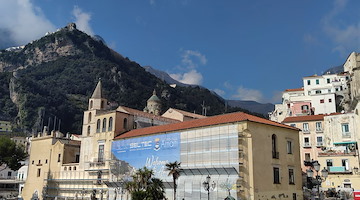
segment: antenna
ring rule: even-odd
[[[203,116],[207,116],[207,110],[210,109],[210,106],[205,106],[205,101],[203,101],[202,105],[201,103],[202,110],[202,114]]]

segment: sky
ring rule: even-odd
[[[110,48],[143,66],[149,66],[167,72],[175,79],[188,84],[198,84],[216,92],[226,99],[239,100],[252,100],[262,103],[280,103],[282,90],[302,87],[302,77],[322,73],[331,67],[342,65],[350,53],[360,51],[360,0],[303,0],[299,1],[279,0],[130,0],[12,0],[0,0],[0,48],[23,45],[59,28],[65,27],[69,22],[76,22],[77,28],[91,35],[100,35]]]

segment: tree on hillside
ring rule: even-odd
[[[176,200],[176,192],[177,186],[176,181],[180,175],[181,167],[181,162],[174,161],[176,162],[171,162],[166,164],[166,170],[168,170],[169,171],[168,176],[172,176],[173,177],[174,193],[174,200]]]
[[[24,151],[24,147],[22,146],[16,145],[16,143],[9,138],[4,136],[0,136],[0,166],[5,164],[5,168],[1,169],[0,168],[0,172],[8,167],[13,171],[17,171],[22,165],[20,162],[25,160],[27,158],[28,154]]]

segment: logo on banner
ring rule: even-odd
[[[154,150],[156,151],[160,150],[160,138],[155,138],[155,143]]]

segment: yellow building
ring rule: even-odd
[[[46,185],[46,180],[50,180],[53,178],[51,173],[60,171],[61,168],[65,165],[72,165],[74,166],[72,170],[77,170],[79,160],[80,148],[80,141],[75,141],[63,136],[60,132],[54,131],[50,133],[45,131],[33,136],[31,142],[30,154],[29,161],[28,174],[22,194],[22,197],[27,200],[33,197],[36,197],[43,200],[43,196],[48,194],[48,192],[51,188]]]
[[[268,199],[302,199],[302,184],[299,145],[299,129],[250,115],[243,113],[233,113],[173,124],[165,125],[133,130],[116,137],[113,143],[112,153],[119,161],[128,163],[131,168],[140,168],[144,166],[153,170],[157,178],[161,178],[165,182],[167,199],[172,199],[173,191],[171,187],[172,177],[167,176],[167,172],[163,170],[165,163],[177,161],[181,163],[183,171],[178,180],[177,199],[199,199],[206,198],[207,194],[202,185],[208,175],[211,177],[211,182],[215,183],[215,187],[210,193],[211,199],[224,199],[229,193],[237,199],[257,200]]]

